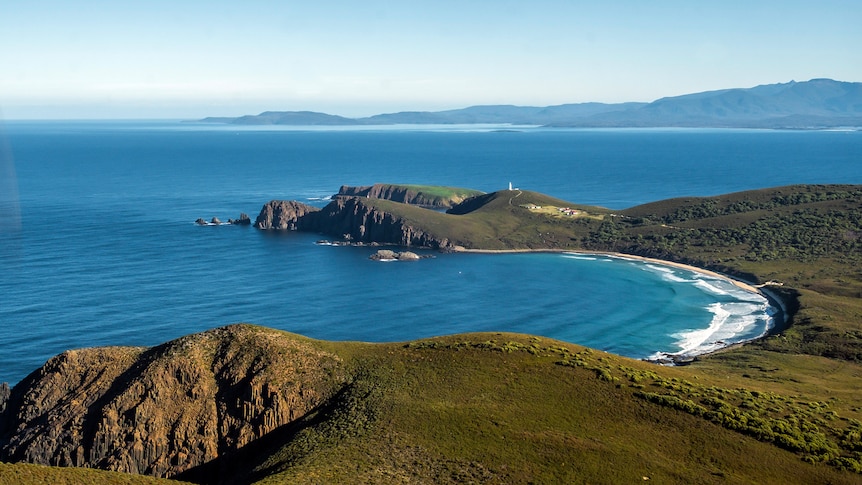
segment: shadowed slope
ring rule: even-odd
[[[151,349],[125,348],[105,348],[68,351],[52,359],[14,388],[3,421],[0,449],[2,459],[65,466],[83,466],[168,477],[234,451],[284,424],[296,420],[340,388],[339,358],[316,348],[307,341],[251,326],[232,326],[181,338]]]

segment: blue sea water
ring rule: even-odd
[[[766,301],[724,281],[665,266],[604,257],[564,254],[442,254],[414,263],[370,262],[371,248],[319,246],[313,234],[261,232],[249,227],[194,225],[197,217],[226,219],[247,212],[252,218],[269,199],[295,199],[320,205],[343,184],[360,185],[382,182],[451,185],[491,191],[514,185],[574,202],[618,209],[670,197],[707,195],[796,183],[862,183],[862,133],[723,130],[556,130],[527,127],[382,127],[364,129],[241,127],[160,121],[159,122],[7,122],[0,133],[0,331],[0,380],[15,383],[63,349],[108,345],[154,345],[182,335],[236,322],[251,322],[328,340],[397,341],[469,331],[515,331],[557,338],[640,359],[661,352],[698,352],[715,345],[760,336],[770,321]]]

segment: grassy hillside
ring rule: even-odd
[[[16,485],[39,484],[64,485],[97,484],[111,485],[115,484],[122,485],[179,485],[186,482],[135,475],[81,468],[61,468],[21,463],[14,464],[0,463],[0,485]]]
[[[385,184],[397,188],[402,188],[415,193],[419,196],[429,198],[435,198],[443,200],[455,200],[460,201],[467,198],[481,194],[483,192],[477,190],[460,188],[443,186],[426,185],[406,184]]]
[[[376,344],[314,341],[284,332],[245,324],[188,336],[158,347],[172,352],[148,353],[147,367],[174,367],[173,359],[212,351],[213,342],[227,334],[243,335],[243,346],[232,347],[231,362],[279,357],[278,374],[264,366],[252,377],[271,394],[304,375],[302,369],[290,371],[297,344],[309,352],[336,356],[341,387],[316,407],[260,438],[175,477],[197,483],[623,483],[648,479],[662,483],[858,483],[860,412],[857,401],[847,397],[854,378],[844,369],[831,369],[830,381],[843,391],[831,396],[807,383],[767,383],[754,379],[734,381],[708,367],[667,368],[545,338],[505,333],[464,334],[403,343]],[[15,472],[15,483],[40,483],[44,480],[116,480],[120,475],[96,475],[88,470],[1,465],[0,476]],[[156,389],[159,395],[179,394],[197,384],[177,378]],[[182,403],[162,402],[162,413],[182,412]],[[106,358],[86,372],[100,372],[117,364]],[[241,397],[242,381],[228,386]],[[132,366],[131,382],[143,366]],[[141,407],[128,411],[140,415]]]
[[[308,421],[316,423],[293,435],[303,445],[276,443],[262,454],[267,458],[250,464],[264,483],[375,482],[459,483],[469,481],[492,483],[622,483],[647,479],[665,483],[854,483],[859,475],[838,469],[855,462],[853,446],[841,440],[858,430],[858,424],[839,417],[852,403],[809,403],[799,396],[749,390],[737,383],[723,388],[728,383],[697,370],[664,368],[542,338],[503,334],[477,334],[426,340],[404,345],[374,345],[356,353],[359,379],[354,382],[359,400],[344,399],[343,406]],[[734,430],[724,409],[740,408],[741,402],[753,418],[750,431]],[[808,450],[786,449],[796,434]],[[801,421],[820,424],[822,432],[803,431]],[[688,403],[704,410],[690,413]],[[825,453],[840,455],[824,460]]]
[[[580,249],[579,237],[587,235],[587,229],[598,221],[589,217],[557,216],[528,207],[535,206],[546,208],[576,208],[599,219],[610,211],[602,208],[579,206],[535,192],[516,190],[504,190],[470,198],[446,213],[429,210],[385,200],[373,199],[364,199],[362,203],[396,215],[410,224],[440,239],[447,239],[456,245],[469,249],[505,250],[510,249]]]

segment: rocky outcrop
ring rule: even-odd
[[[351,243],[373,244],[383,244],[441,249],[449,249],[451,245],[448,239],[436,237],[414,226],[404,219],[366,203],[359,197],[339,197],[321,209],[294,201],[271,201],[264,205],[255,223],[255,227],[262,229],[277,229],[316,232],[345,240]]]
[[[238,225],[251,225],[251,221],[249,216],[245,213],[241,213],[238,219],[229,219],[228,222],[229,224]]]
[[[299,220],[308,214],[321,210],[315,207],[295,201],[273,200],[263,206],[261,211],[255,220],[254,227],[266,230],[272,229],[283,230],[296,230],[300,228]]]
[[[375,184],[371,186],[341,186],[338,193],[332,199],[345,196],[384,199],[427,208],[440,209],[448,209],[468,198],[483,193],[479,191],[467,189],[436,187],[449,195],[435,194],[423,189],[425,186],[390,184]],[[430,189],[435,187],[426,187]]]
[[[100,348],[68,351],[52,359],[13,388],[0,419],[0,461],[23,461],[47,465],[88,467],[165,477],[171,477],[217,459],[229,456],[244,446],[282,426],[294,422],[333,395],[345,384],[339,358],[306,341],[282,332],[246,325],[234,325],[174,340],[154,348]]]
[[[417,261],[422,258],[416,253],[410,251],[396,252],[391,250],[381,249],[368,258],[377,261]]]
[[[5,410],[6,406],[6,402],[7,402],[11,392],[11,390],[8,385],[9,384],[4,382],[0,384],[0,416]]]
[[[223,223],[218,217],[213,217],[209,222],[202,218],[199,218],[194,222],[198,225],[205,226],[232,225],[250,225],[251,221],[248,215],[244,213],[241,213],[238,219],[229,218],[227,222]]]
[[[404,246],[425,247],[439,249],[448,249],[451,245],[449,240],[428,233],[400,217],[365,203],[363,199],[352,197],[343,197],[335,200],[311,217],[307,217],[301,220],[299,226],[301,230],[315,231],[359,243],[374,243]]]

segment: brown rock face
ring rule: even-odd
[[[389,244],[403,246],[427,247],[444,249],[450,246],[448,239],[440,239],[419,229],[415,228],[406,221],[399,217],[366,204],[361,198],[349,197],[342,197],[333,201],[313,216],[302,220],[300,226],[301,230],[312,230],[338,237],[345,237],[353,242]]]
[[[294,201],[274,200],[264,205],[255,222],[254,227],[261,229],[295,230],[299,229],[298,221],[307,214],[319,211],[320,209],[309,205]]]
[[[374,243],[446,249],[452,245],[446,238],[438,238],[414,227],[399,217],[366,204],[362,198],[354,197],[338,197],[322,209],[293,201],[272,201],[264,205],[255,223],[255,227],[262,229],[274,229],[308,231],[321,233],[359,243]]]
[[[47,465],[82,466],[165,477],[170,477],[229,454],[282,426],[296,420],[337,392],[344,385],[338,357],[315,348],[311,343],[278,331],[245,325],[235,325],[181,338],[154,348],[102,348],[68,351],[48,361],[42,368],[13,388],[0,421],[0,461],[24,461]]]
[[[0,417],[5,410],[7,402],[11,393],[11,389],[9,387],[7,383],[3,382],[4,383],[0,383]]]
[[[397,252],[390,250],[382,249],[371,255],[369,259],[377,261],[389,261],[393,260],[404,261],[417,261],[422,258],[417,254],[409,251]]]

